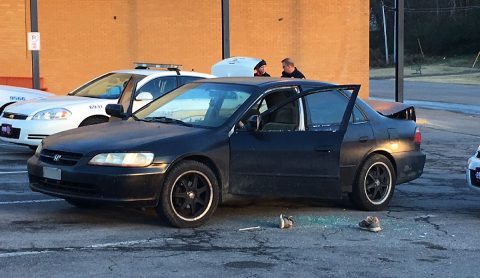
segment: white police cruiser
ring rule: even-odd
[[[106,105],[118,103],[124,89],[128,86],[134,86],[135,96],[131,106],[134,111],[156,98],[177,87],[197,79],[214,77],[213,75],[178,70],[180,65],[166,64],[135,63],[135,69],[114,71],[103,75],[83,85],[65,96],[54,96],[38,100],[27,100],[7,106],[0,119],[1,130],[0,139],[8,142],[30,146],[32,148],[36,147],[44,137],[63,131],[83,126],[107,122],[109,118],[105,111]],[[151,68],[162,69],[164,70],[155,70]]]
[[[467,183],[469,187],[479,192],[480,192],[480,145],[477,150],[473,156],[469,158],[467,163],[468,165],[466,171],[466,175]]]
[[[39,90],[19,87],[3,85],[0,85],[0,116],[6,106],[16,102],[21,101],[36,99],[45,98],[49,96],[53,96],[53,94]]]

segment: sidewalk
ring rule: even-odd
[[[442,83],[461,84],[480,85],[480,69],[477,64],[476,68],[455,66],[443,64],[427,64],[421,66],[421,75],[415,67],[407,66],[404,67],[404,75],[406,81],[416,81]],[[390,67],[388,68],[378,68],[370,69],[370,79],[378,80],[381,79],[391,79],[395,78],[395,67]]]

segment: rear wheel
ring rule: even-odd
[[[383,210],[387,207],[392,197],[395,188],[396,176],[392,163],[384,155],[375,154],[367,159],[360,170],[359,174],[355,183],[353,186],[353,190],[350,197],[354,203],[359,209],[371,211]]]
[[[163,185],[162,192],[159,204],[156,208],[157,213],[164,217],[171,225],[181,228],[196,227],[200,226],[209,219],[217,207],[219,200],[219,188],[217,178],[211,169],[205,164],[195,161],[184,161],[173,167],[167,176]]]

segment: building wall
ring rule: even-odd
[[[183,69],[210,73],[210,66],[220,60],[222,55],[221,42],[221,1],[201,0],[180,0],[176,1],[158,0],[51,0],[38,2],[39,18],[39,30],[41,34],[40,74],[49,90],[58,94],[64,94],[86,81],[107,71],[132,67],[134,61],[183,64]],[[297,66],[308,78],[338,83],[362,83],[362,97],[368,96],[368,47],[369,5],[367,0],[346,0],[342,1],[328,0],[230,0],[231,55],[259,57],[267,61],[267,71],[273,76],[279,76],[281,72],[280,61],[287,56],[293,58]],[[30,30],[28,1],[12,0],[2,0],[0,4],[0,21],[8,23],[0,25],[0,43],[3,49],[0,53],[0,76],[31,76],[31,57],[26,45],[26,32]]]
[[[27,76],[31,74],[31,57],[26,44],[26,34],[29,29],[30,23],[25,21],[26,6],[24,1],[12,0],[2,0],[0,4],[0,76]]]

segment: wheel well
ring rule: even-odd
[[[86,121],[93,120],[100,120],[106,122],[108,122],[109,118],[109,117],[101,115],[92,115],[94,116],[90,116],[85,119],[81,122],[79,126],[82,126]]]
[[[362,168],[365,162],[372,156],[376,154],[382,155],[386,157],[392,164],[393,168],[394,168],[395,176],[397,176],[397,166],[394,159],[392,155],[386,151],[380,150],[378,150],[371,153],[364,158],[359,165],[355,174],[352,185],[357,181]]]
[[[11,103],[7,103],[0,107],[0,114],[2,114],[4,109],[9,105],[15,103],[13,102],[9,102]]]
[[[397,166],[394,159],[392,155],[386,151],[378,150],[373,152],[366,157],[364,161],[365,161],[370,157],[375,154],[379,154],[384,156],[391,162],[395,172],[395,176],[397,176]]]
[[[222,178],[219,170],[215,163],[209,158],[204,156],[198,155],[192,155],[194,156],[189,156],[185,157],[178,161],[177,162],[185,160],[190,160],[197,161],[206,165],[212,170],[216,177],[218,181],[218,184],[220,188],[221,191],[222,187]]]

